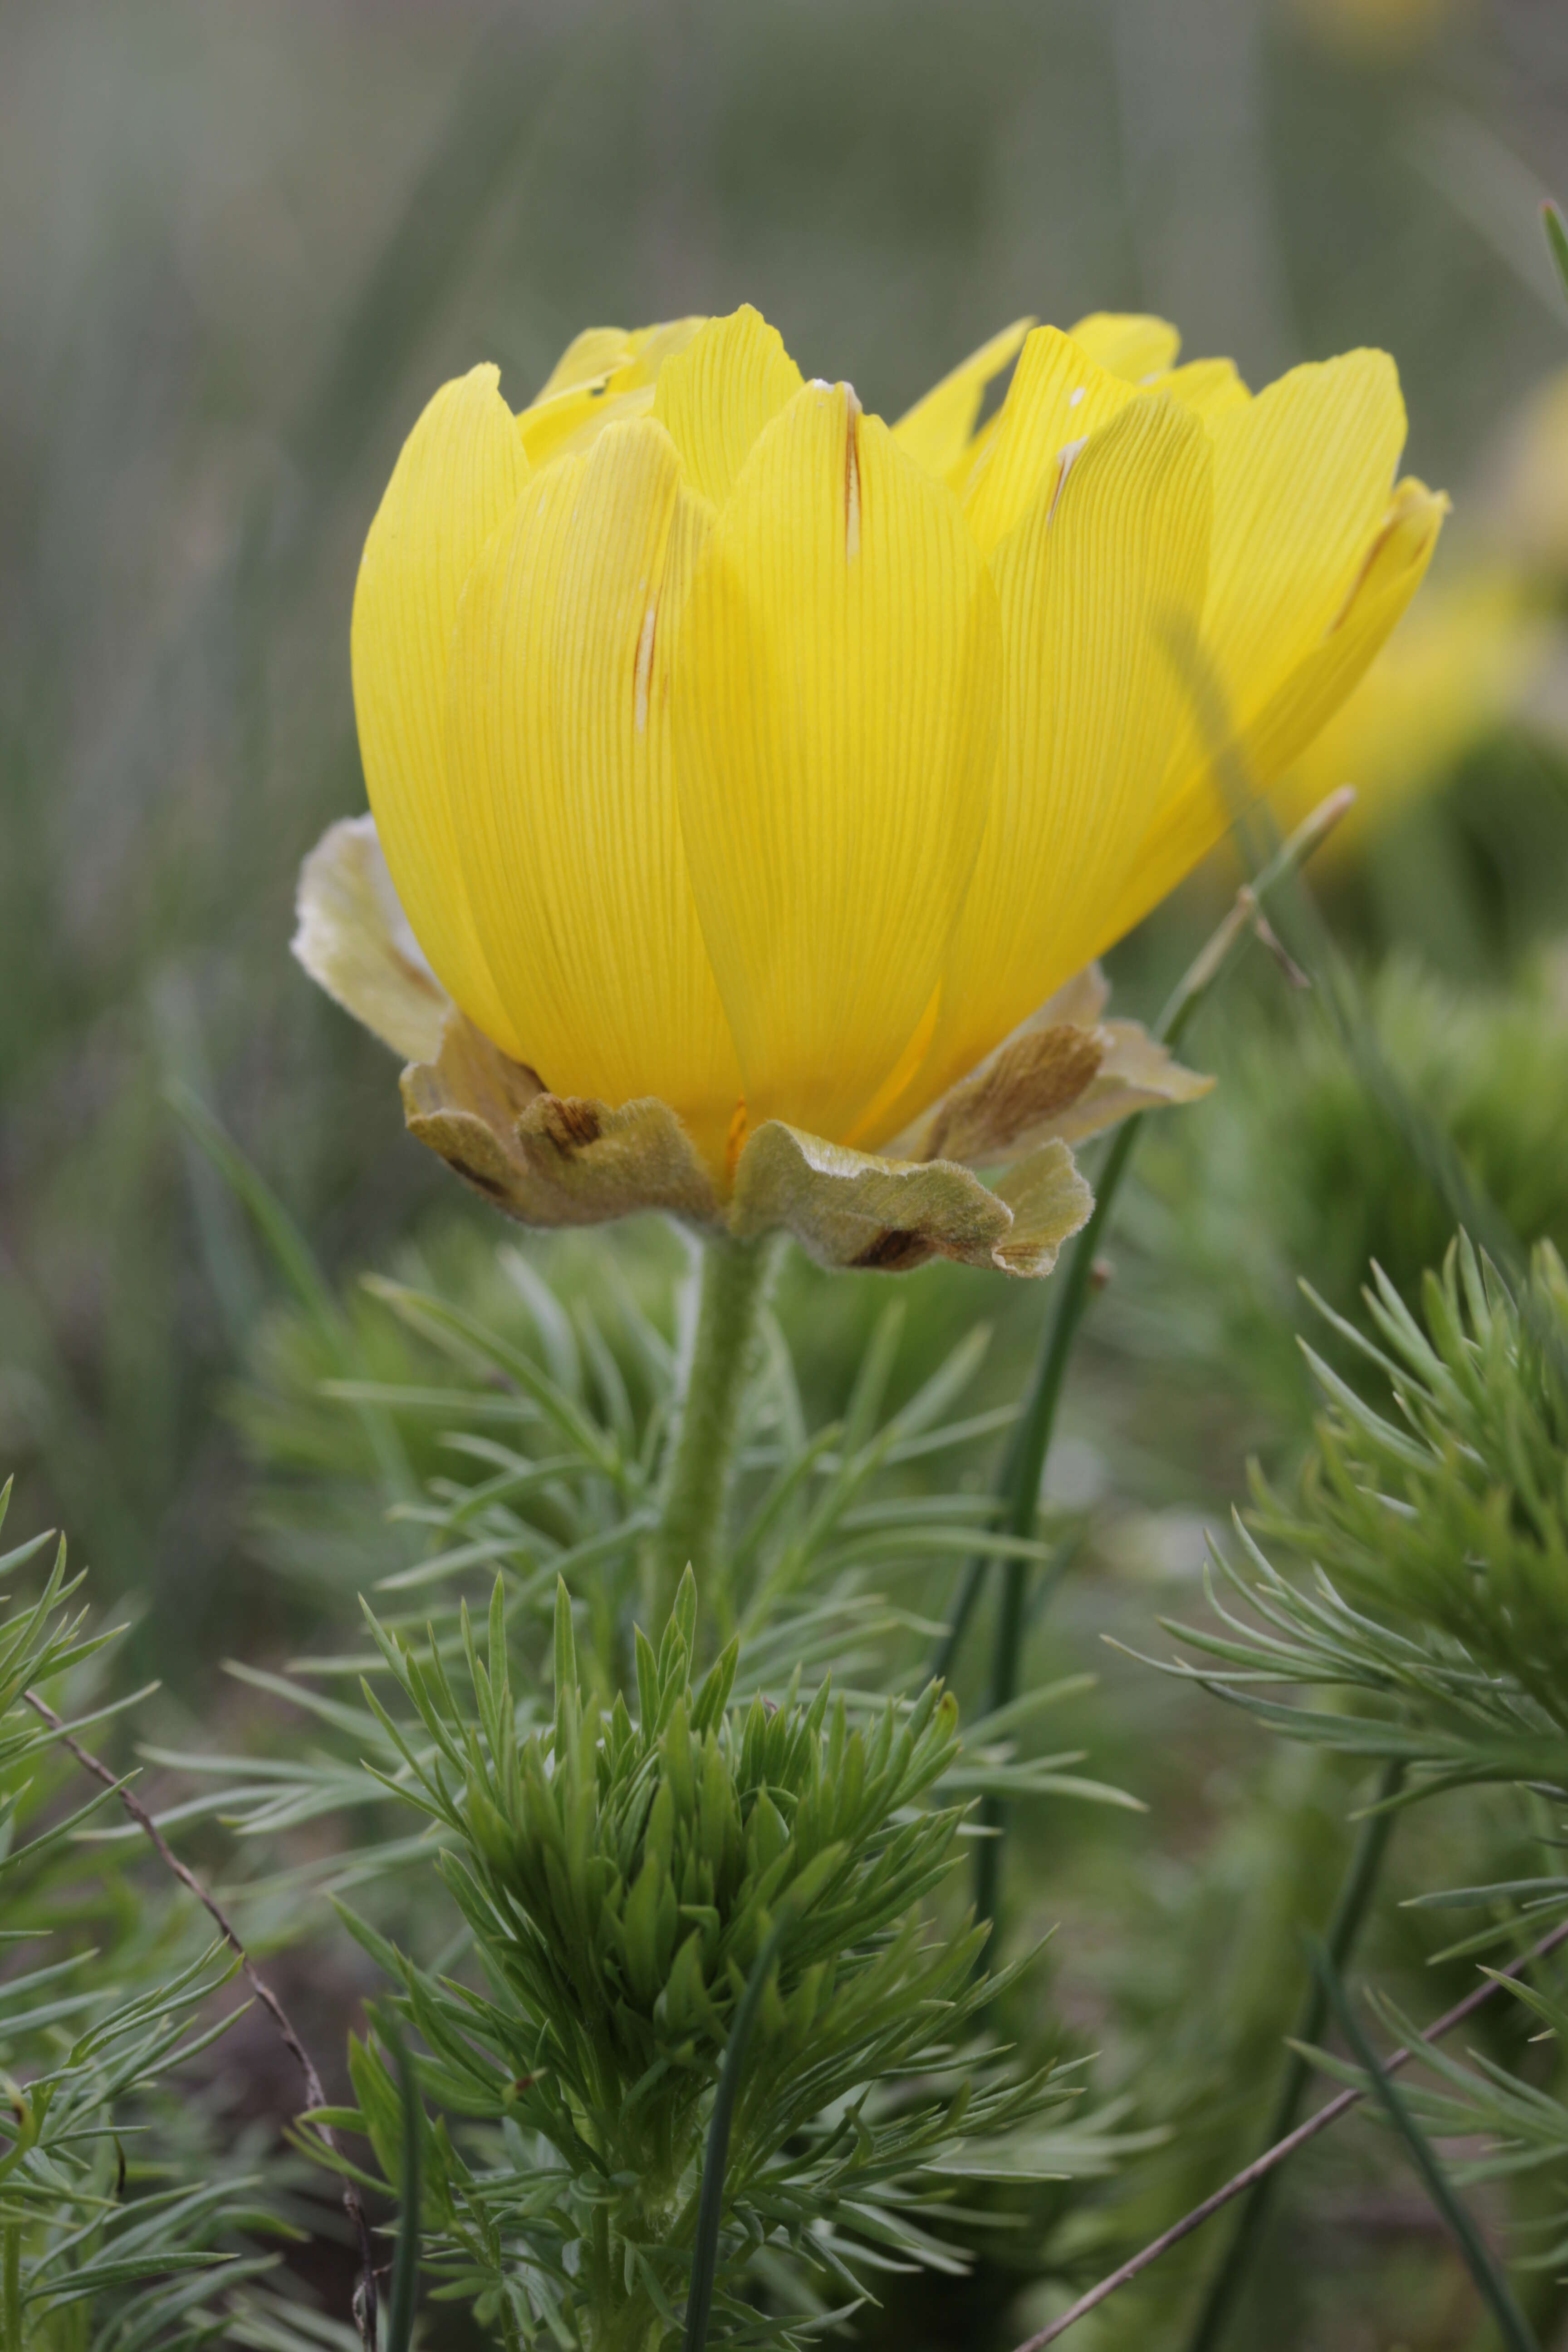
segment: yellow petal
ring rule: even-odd
[[[1390,518],[1389,486],[1405,434],[1405,415],[1394,363],[1384,353],[1361,350],[1328,362],[1297,368],[1251,400],[1209,420],[1215,453],[1214,518],[1209,584],[1200,639],[1187,657],[1190,688],[1148,842],[1132,880],[1085,954],[1098,953],[1177,882],[1212,847],[1237,814],[1236,802],[1266,789],[1343,698],[1394,623],[1394,610],[1358,657],[1359,632],[1344,635],[1310,670],[1319,688],[1288,699],[1296,718],[1264,724],[1264,712],[1343,620]],[[1417,572],[1407,579],[1400,605],[1414,592]]]
[[[1399,483],[1384,520],[1363,558],[1356,582],[1323,641],[1313,648],[1251,719],[1240,744],[1245,770],[1266,789],[1288,769],[1355,688],[1410,603],[1429,565],[1448,506],[1447,499],[1412,478]]]
[[[587,330],[574,340],[537,398],[518,418],[518,429],[531,464],[536,468],[558,457],[584,452],[607,425],[652,409],[651,389],[665,362],[686,348],[706,321],[694,316],[628,331],[613,328]]]
[[[1015,359],[1034,322],[1026,317],[1000,331],[936,384],[891,427],[894,439],[925,470],[950,483],[971,452],[975,423],[987,389]]]
[[[558,394],[604,379],[631,358],[634,341],[628,331],[616,327],[599,327],[582,330],[568,345],[530,408],[536,409]]]
[[[688,348],[708,320],[702,313],[690,315],[633,331],[627,360],[613,380],[613,390],[626,391],[655,381],[667,362]]]
[[[1205,587],[1211,457],[1203,425],[1174,401],[1138,395],[1091,439],[1062,484],[1044,483],[1021,525],[994,559],[1004,644],[1003,721],[991,819],[944,971],[936,1038],[919,1078],[884,1133],[971,1068],[1081,964],[1093,914],[1124,882],[1155,808],[1166,749],[1185,688],[1171,656],[1172,630],[1194,627]]]
[[[678,454],[662,426],[647,420],[606,428],[586,457],[563,458],[536,478],[510,526],[492,540],[462,602],[454,647],[448,733],[450,768],[476,919],[525,1061],[553,1092],[619,1104],[654,1095],[674,1108],[711,1164],[721,1167],[724,1138],[740,1090],[737,1064],[700,932],[686,872],[671,773],[668,706],[673,623],[710,511],[683,488]]]
[[[1252,396],[1237,370],[1234,362],[1225,357],[1194,361],[1156,375],[1151,388],[1167,391],[1207,422],[1232,409],[1246,406]]]
[[[1434,550],[1448,501],[1411,480],[1399,485],[1384,520],[1363,551],[1361,572],[1348,602],[1323,637],[1265,700],[1235,741],[1227,766],[1247,797],[1268,789],[1314,737],[1361,679],[1418,588]],[[1167,787],[1133,871],[1106,914],[1092,951],[1098,953],[1121,937],[1188,874],[1227,829],[1237,813],[1221,782],[1207,766],[1175,788]]]
[[[355,592],[352,632],[353,692],[362,756],[380,842],[395,888],[420,946],[448,993],[508,1052],[518,1047],[478,939],[464,882],[446,775],[443,728],[448,656],[460,591],[487,538],[514,508],[530,472],[511,413],[498,392],[499,370],[487,364],[442,387],[425,410],[404,447],[366,541]]]
[[[761,431],[801,388],[802,377],[778,333],[749,305],[729,316],[708,320],[686,348],[661,369],[655,390],[653,414],[669,433],[681,457],[689,485],[717,507],[728,499],[742,465]]]
[[[1076,454],[1088,438],[1137,395],[1134,386],[1099,365],[1076,342],[1053,327],[1036,328],[1026,340],[993,436],[971,475],[964,502],[964,516],[982,552],[988,556],[1021,519],[1047,476],[1054,479],[1065,452]]]
[[[1362,350],[1325,363],[1298,367],[1246,404],[1229,409],[1211,420],[1215,451],[1214,523],[1209,588],[1203,625],[1204,649],[1224,711],[1194,714],[1196,756],[1205,758],[1212,723],[1243,729],[1294,667],[1326,635],[1342,610],[1384,518],[1406,424],[1395,371],[1386,353]]]
[[[1180,332],[1168,322],[1152,316],[1100,312],[1088,315],[1068,331],[1073,341],[1101,367],[1133,383],[1142,383],[1173,366],[1180,345]]]
[[[781,1118],[830,1138],[847,1138],[926,1011],[984,828],[995,737],[999,650],[994,593],[953,499],[900,450],[880,421],[861,415],[848,387],[805,386],[759,438],[699,561],[681,625],[676,668],[675,740],[683,832],[704,934],[740,1052],[751,1121]]]

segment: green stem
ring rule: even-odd
[[[654,1534],[655,1627],[663,1624],[687,1563],[691,1564],[704,1602],[723,1622],[730,1607],[719,1545],[742,1402],[760,1311],[773,1258],[772,1235],[753,1242],[714,1239],[702,1244],[695,1316],[683,1363],[678,1421],[668,1453],[658,1518]]]
[[[1347,1969],[1379,1878],[1395,1814],[1386,1802],[1398,1793],[1405,1771],[1402,1759],[1389,1761],[1380,1780],[1375,1805],[1362,1822],[1323,1940],[1334,1972],[1342,1977]],[[1231,2238],[1211,2284],[1188,2345],[1188,2352],[1216,2352],[1264,2234],[1276,2193],[1278,2172],[1264,2173],[1241,2202]],[[1299,2050],[1290,2052],[1260,2144],[1270,2148],[1293,2129],[1313,2068]],[[1310,1979],[1292,2040],[1313,2046],[1321,2042],[1329,2009],[1329,1992],[1321,1976]]]
[[[1003,1530],[1013,1536],[1028,1536],[1034,1533],[1041,1482],[1068,1361],[1093,1287],[1092,1276],[1100,1244],[1142,1122],[1136,1116],[1125,1122],[1116,1136],[1100,1175],[1094,1212],[1074,1244],[1060,1286],[1024,1412],[1014,1432],[999,1483]],[[1028,1563],[1020,1559],[1005,1562],[993,1650],[987,1712],[1007,1705],[1017,1692],[1028,1591]],[[975,1906],[978,1917],[994,1922],[997,1916],[1005,1810],[1001,1800],[989,1796],[983,1801],[975,1858]],[[973,1562],[968,1572],[973,1588],[962,1595],[937,1669],[944,1675],[984,1573],[984,1563]]]
[[[1121,1124],[1099,1174],[1095,1211],[1071,1249],[1021,1416],[1001,1468],[996,1489],[1002,1526],[1011,1535],[1034,1534],[1039,1491],[1068,1361],[1092,1290],[1095,1259],[1142,1125],[1142,1114]],[[1155,1041],[1173,1047],[1239,943],[1257,926],[1265,896],[1296,870],[1348,809],[1355,795],[1342,792],[1331,795],[1301,824],[1238,896],[1227,915],[1179,982],[1150,1033]],[[997,1613],[988,1697],[991,1709],[1009,1703],[1018,1689],[1028,1587],[1028,1563],[1006,1563],[1002,1603]],[[976,1842],[975,1914],[995,1928],[1005,1811],[998,1801],[986,1799],[980,1820],[988,1833]],[[933,1673],[948,1677],[986,1576],[988,1559],[968,1562],[947,1628],[933,1658]]]
[[[0,2233],[3,2245],[3,2276],[0,2280],[0,2352],[23,2352],[24,2341],[20,2266],[21,2261],[22,2231],[20,2223],[8,2225]]]

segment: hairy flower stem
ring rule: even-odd
[[[1404,1760],[1391,1759],[1381,1776],[1374,1806],[1361,1823],[1323,1942],[1336,1977],[1343,1974],[1357,1942],[1378,1881],[1395,1816],[1390,1802],[1398,1793],[1405,1777]],[[1278,2174],[1269,2170],[1254,2182],[1241,2204],[1229,2242],[1214,2277],[1189,2342],[1188,2352],[1216,2352],[1267,2228],[1277,2189]],[[1263,2148],[1270,2148],[1293,2130],[1312,2072],[1311,2062],[1298,2050],[1291,2050],[1263,2136]],[[1321,1979],[1312,1977],[1291,2040],[1309,2046],[1321,2043],[1327,2021],[1328,1996]]]
[[[1001,1527],[1010,1535],[1034,1534],[1040,1486],[1068,1362],[1091,1292],[1096,1256],[1143,1121],[1139,1114],[1121,1125],[1099,1174],[1095,1210],[1072,1248],[1021,1416],[1005,1455],[996,1488]],[[1173,1047],[1240,941],[1254,930],[1270,942],[1262,906],[1267,894],[1293,875],[1353,803],[1354,792],[1342,787],[1310,814],[1237,898],[1226,916],[1178,983],[1150,1034],[1155,1041]],[[1017,1693],[1028,1593],[1028,1562],[1007,1561],[996,1624],[988,1698],[991,1709],[1008,1704]],[[997,1918],[1005,1811],[995,1800],[986,1800],[981,1821],[990,1832],[976,1843],[975,1902],[977,1916],[994,1924]],[[980,1558],[968,1563],[948,1626],[933,1659],[932,1673],[948,1676],[990,1562]]]
[[[668,1459],[659,1514],[653,1538],[655,1627],[664,1622],[686,1565],[691,1564],[704,1608],[726,1638],[731,1602],[718,1549],[745,1382],[750,1369],[758,1318],[775,1257],[772,1235],[748,1243],[718,1238],[702,1244],[694,1314],[683,1354],[677,1421]]]

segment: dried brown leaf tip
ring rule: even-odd
[[[1078,1142],[1138,1110],[1195,1100],[1211,1089],[1213,1080],[1182,1066],[1136,1023],[1102,1018],[1110,990],[1099,967],[1090,967],[1061,990],[972,1074],[958,1082],[893,1148],[902,1155],[922,1160],[952,1160],[973,1167],[995,1167],[1051,1139]]]

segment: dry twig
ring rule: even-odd
[[[174,1853],[147,1809],[104,1762],[83,1747],[67,1728],[62,1719],[33,1689],[24,1693],[27,1704],[47,1724],[79,1766],[114,1792],[127,1813],[142,1832],[166,1867],[205,1907],[237,1959],[243,1974],[258,2000],[270,2016],[300,2072],[305,2086],[307,2110],[321,2110],[328,2104],[316,2065],[275,1993],[258,1972],[237,1931],[216,1899]],[[364,2208],[353,2181],[345,2178],[342,2198],[361,2249],[362,2284],[355,2299],[355,2315],[364,2352],[375,2352],[377,2338],[377,2304],[374,2252]],[[317,2126],[322,2140],[335,2155],[339,2152],[335,2134],[324,2124]]]
[[[1279,2165],[1365,2096],[1363,2090],[1350,2087],[1338,2095],[1096,2285],[1048,2326],[1016,2347],[1016,2352],[1043,2352],[1077,2323]],[[1563,1921],[1523,1957],[1494,1974],[1436,2021],[1413,2044],[1393,2053],[1381,2070],[1385,2076],[1397,2073],[1423,2044],[1440,2040],[1489,2000],[1503,1982],[1515,1977],[1568,1940],[1568,1921]]]

